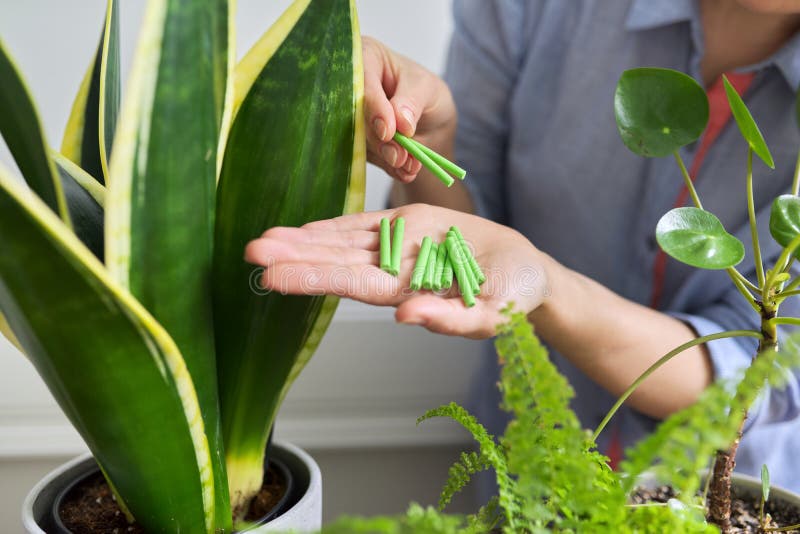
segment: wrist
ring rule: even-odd
[[[542,254],[542,258],[540,263],[542,272],[543,282],[540,287],[541,299],[537,307],[528,314],[528,320],[535,325],[538,334],[547,340],[554,332],[563,330],[568,323],[568,319],[571,308],[570,302],[576,302],[569,297],[575,284],[574,273],[547,254]]]

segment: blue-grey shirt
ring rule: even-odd
[[[656,251],[654,229],[659,218],[673,207],[683,182],[672,158],[646,159],[628,152],[617,134],[612,105],[616,82],[625,69],[642,66],[666,67],[686,72],[699,81],[704,39],[696,2],[689,0],[455,0],[455,29],[445,74],[460,113],[455,155],[470,173],[466,182],[481,214],[520,230],[537,246],[568,267],[586,275],[631,301],[648,304],[653,290]],[[794,92],[800,82],[800,34],[796,36],[768,60],[746,69],[757,73],[744,98],[762,130],[776,162],[774,172],[756,162],[755,185],[759,228],[765,260],[771,263],[780,251],[767,232],[770,201],[789,189],[800,139],[793,112]],[[756,475],[762,463],[768,463],[773,483],[800,491],[800,382],[796,372],[785,391],[767,391],[750,413],[736,469]],[[730,329],[758,329],[758,317],[733,287],[724,271],[702,271],[668,260],[660,309],[688,323],[700,336]],[[745,191],[746,146],[734,122],[730,120],[707,154],[695,182],[705,208],[716,214],[727,228],[745,243],[750,243]],[[577,391],[574,407],[586,428],[594,428],[616,399],[558,354],[551,355]],[[756,349],[755,339],[718,340],[708,345],[716,378],[733,378],[748,365]],[[479,386],[479,415],[500,433],[504,426],[495,385],[495,357],[487,357]],[[651,431],[658,422],[627,407],[615,418],[626,446]],[[755,279],[750,246],[740,269],[751,281]],[[781,308],[782,315],[797,315],[800,307],[788,300]],[[697,147],[693,144],[682,152],[688,166]],[[605,448],[609,438],[607,431],[598,444]]]

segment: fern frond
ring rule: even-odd
[[[733,395],[729,382],[719,382],[709,387],[694,405],[670,417],[649,436],[627,453],[627,460],[622,465],[623,471],[628,475],[625,481],[626,493],[634,486],[637,476],[657,462],[652,468],[658,477],[670,483],[680,494],[683,501],[690,502],[700,486],[699,472],[716,450],[726,450],[735,437],[745,413],[750,408],[765,385],[775,388],[785,387],[789,374],[789,369],[800,365],[800,337],[793,335],[785,341],[784,348],[779,351],[767,351],[760,354],[746,370]]]
[[[468,523],[464,516],[443,514],[431,507],[424,508],[416,503],[412,503],[405,515],[386,517],[375,517],[367,519],[355,517],[343,517],[328,525],[322,530],[322,534],[482,534],[486,531],[479,530]]]
[[[493,530],[503,517],[497,497],[493,497],[474,514],[468,516],[467,521],[468,527],[476,532],[489,532]]]
[[[438,510],[441,511],[451,502],[453,496],[462,490],[469,482],[474,474],[488,469],[491,466],[484,456],[473,451],[468,453],[462,452],[460,457],[450,468],[448,472],[448,479],[441,493],[438,504]]]
[[[499,493],[499,502],[507,515],[506,519],[514,528],[518,527],[515,517],[521,512],[515,492],[515,482],[509,475],[505,450],[496,442],[494,437],[467,410],[455,403],[451,403],[428,411],[417,420],[417,424],[435,417],[448,417],[457,422],[469,432],[478,444],[480,449],[480,456],[495,470]]]
[[[517,476],[517,490],[523,505],[523,516],[531,522],[527,527],[534,532],[543,529],[610,529],[624,519],[625,495],[602,455],[593,450],[594,446],[570,406],[573,389],[549,359],[546,349],[534,335],[533,328],[523,313],[509,314],[509,322],[499,327],[496,348],[504,365],[501,376],[501,388],[504,398],[504,407],[516,417],[507,428],[502,442],[508,452],[508,465],[510,472]]]
[[[631,508],[628,518],[627,531],[639,534],[662,534],[668,532],[678,532],[688,534],[712,534],[720,532],[716,527],[706,522],[702,509],[693,509],[691,513],[688,509],[682,509],[667,505],[662,506],[655,505],[651,506],[639,506]]]

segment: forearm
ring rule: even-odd
[[[677,319],[620,297],[601,285],[546,258],[546,262],[551,294],[530,316],[538,334],[588,376],[614,395],[619,395],[654,362],[674,348],[697,337],[692,329]],[[703,345],[685,351],[660,368],[645,381],[628,400],[629,405],[649,416],[661,419],[693,403],[714,377],[709,355]]]

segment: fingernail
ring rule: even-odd
[[[374,129],[380,140],[384,141],[386,137],[387,133],[387,126],[384,120],[380,118],[376,118],[373,123]]]
[[[380,148],[381,154],[384,159],[390,166],[394,167],[398,156],[397,151],[391,144],[385,144]]]
[[[419,326],[424,326],[425,322],[423,318],[419,317],[409,317],[400,322],[402,323],[400,324]]]
[[[413,112],[408,108],[405,107],[401,109],[401,113],[402,115],[408,122],[413,127],[415,127],[415,118]]]

